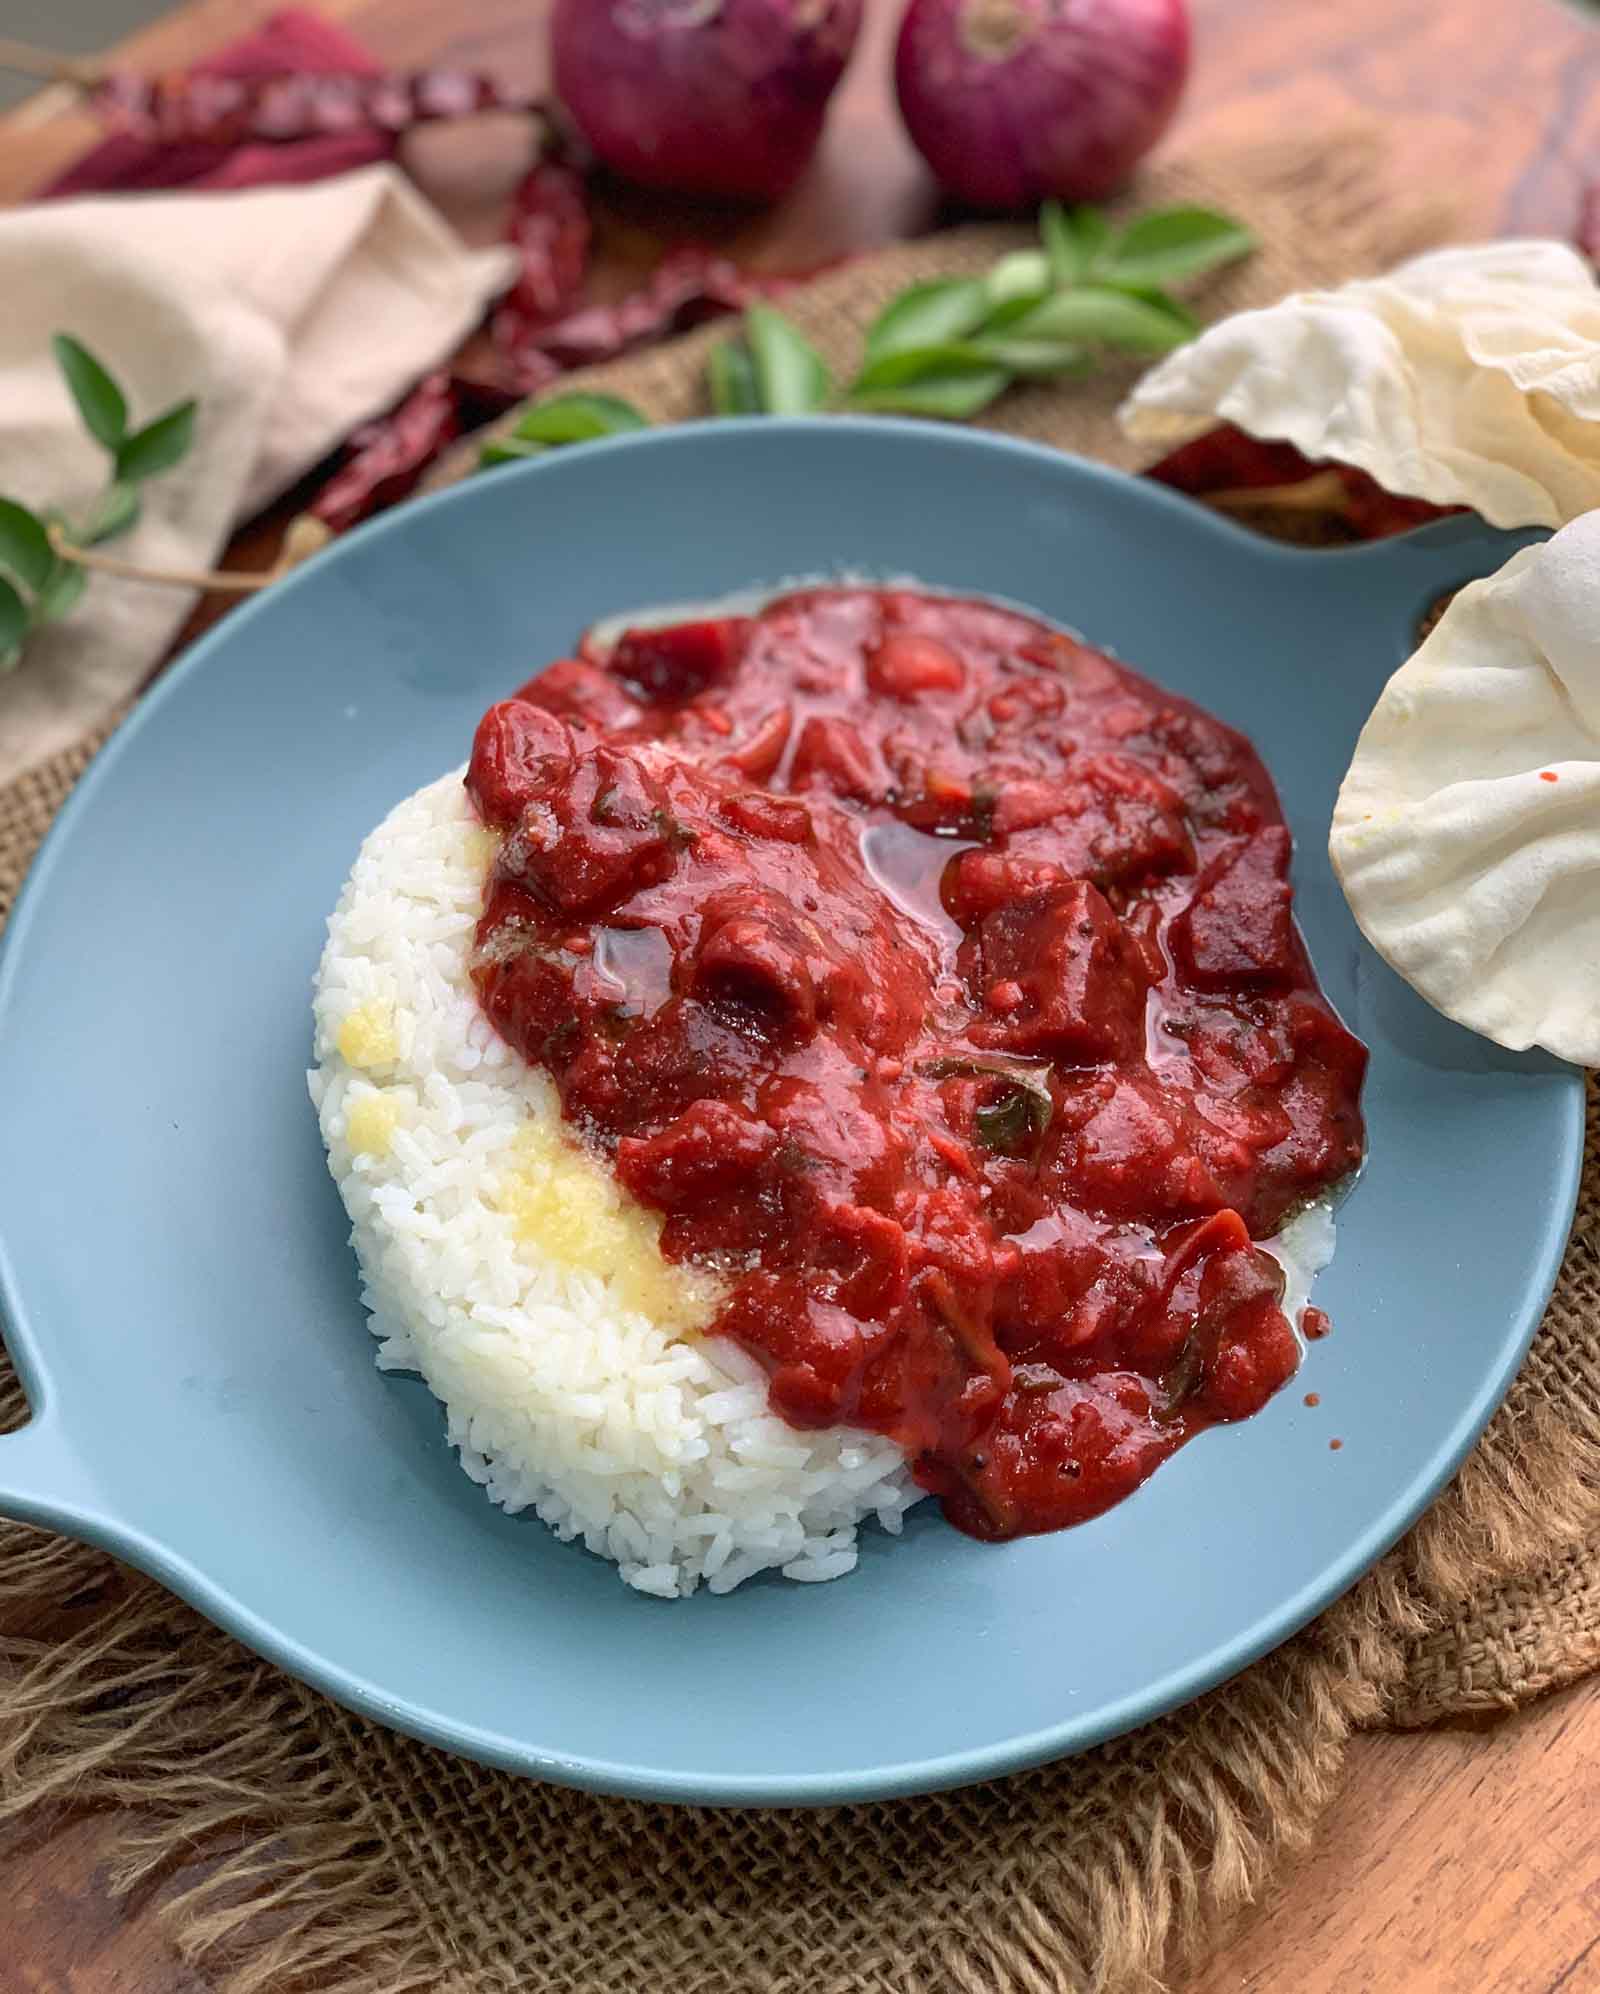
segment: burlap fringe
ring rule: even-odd
[[[1507,1428],[1503,1448],[1477,1450],[1466,1460],[1448,1501],[1430,1509],[1400,1550],[1412,1584],[1442,1614],[1462,1607],[1482,1588],[1486,1571],[1517,1578],[1588,1542],[1600,1528],[1600,1443],[1575,1431],[1554,1409],[1540,1403],[1520,1404],[1515,1389],[1507,1403]],[[1600,1432],[1600,1406],[1590,1412],[1591,1432]]]

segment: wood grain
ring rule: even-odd
[[[1188,1994],[1580,1994],[1600,1989],[1600,1683],[1587,1684],[1492,1727],[1358,1739],[1347,1784],[1314,1851],[1286,1873],[1182,1991]],[[1538,0],[1196,0],[1197,78],[1172,143],[1194,147],[1326,130],[1331,145],[1354,118],[1381,118],[1391,138],[1395,187],[1449,196],[1468,235],[1569,231],[1584,181],[1600,175],[1600,36],[1575,12]],[[938,214],[935,192],[895,121],[887,83],[894,0],[869,0],[869,27],[815,164],[793,197],[768,215],[736,215],[621,195],[606,206],[601,282],[618,287],[673,234],[715,235],[742,259],[797,268],[931,226]],[[9,1862],[0,1899],[0,1994],[205,1994],[206,1981],[177,1963],[158,1926],[159,1899],[112,1904],[101,1867],[115,1824],[65,1823]],[[485,66],[528,88],[543,81],[539,0],[476,0],[469,10],[430,0],[318,0],[393,66],[445,60]],[[408,161],[455,223],[479,240],[490,234],[527,149],[518,121],[499,118],[415,138]],[[24,197],[93,141],[95,126],[65,91],[49,89],[0,122],[0,202]],[[120,58],[137,67],[178,68],[264,18],[277,0],[196,0],[126,43]],[[254,566],[270,553],[271,533],[246,539],[234,558]]]
[[[1492,1725],[1370,1736],[1356,1742],[1352,1774],[1314,1849],[1275,1878],[1270,1898],[1237,1925],[1206,1969],[1183,1983],[1183,1994],[1473,1994],[1591,1994],[1600,1984],[1600,1688],[1592,1681]]]
[[[129,1906],[112,1899],[104,1886],[103,1864],[116,1830],[113,1818],[75,1820],[7,1864],[5,1904],[0,1913],[0,1994],[209,1994],[207,1980],[177,1960],[156,1918],[154,1902]]]

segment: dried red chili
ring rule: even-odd
[[[540,329],[574,309],[587,275],[592,230],[585,179],[574,167],[553,159],[535,165],[517,188],[505,237],[519,254],[519,275],[490,318],[490,333],[503,383],[512,393],[525,394],[541,387],[560,370],[556,363],[538,352],[537,335]]]
[[[548,378],[551,372],[594,364],[722,313],[742,311],[752,302],[781,293],[796,281],[793,277],[756,276],[742,271],[726,257],[699,245],[686,244],[669,251],[644,283],[615,304],[586,306],[548,324],[528,327],[523,337],[501,349],[514,368],[530,363]]]
[[[314,181],[392,156],[394,135],[365,126],[299,140],[245,143],[229,147],[210,142],[173,143],[119,131],[103,140],[42,190],[42,198],[105,191],[131,192],[183,186],[217,190]],[[300,9],[286,9],[188,71],[188,81],[279,77],[289,73],[323,77],[379,79],[383,70],[357,40],[318,16]]]
[[[1231,425],[1221,425],[1171,452],[1144,472],[1145,476],[1198,499],[1216,503],[1223,493],[1240,500],[1260,491],[1263,504],[1271,503],[1269,495],[1332,477],[1337,487],[1325,504],[1317,503],[1313,509],[1336,516],[1354,539],[1381,539],[1460,510],[1390,493],[1364,472],[1347,465],[1310,460],[1289,443],[1258,439]]]
[[[315,74],[304,70],[263,75],[189,74],[152,79],[129,74],[110,75],[88,93],[91,106],[113,129],[150,142],[234,147],[248,140],[282,143],[361,130],[397,135],[420,123],[457,118],[488,109],[538,109],[536,99],[505,91],[495,79],[481,73],[441,68],[400,75]]]
[[[586,273],[589,226],[584,184],[575,170],[547,162],[530,172],[518,196],[508,233],[523,255],[520,277],[490,321],[499,378],[491,384],[442,372],[430,376],[391,413],[364,426],[351,440],[351,452],[309,508],[336,533],[407,495],[446,445],[572,367],[602,359],[718,312],[734,312],[794,281],[743,274],[730,261],[695,245],[671,251],[644,285],[614,306],[590,306],[544,323],[543,305],[577,294]]]
[[[342,532],[373,512],[409,494],[432,459],[464,430],[460,387],[448,372],[441,370],[426,377],[394,410],[356,430],[349,441],[349,456],[321,490],[308,510],[335,532]]]

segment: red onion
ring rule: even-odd
[[[634,181],[675,191],[739,198],[772,198],[784,192],[802,172],[820,135],[828,101],[853,49],[860,23],[862,0],[556,0],[552,24],[554,79],[558,95],[590,146],[605,163]]]
[[[1049,198],[1093,202],[1116,192],[1174,115],[1187,73],[1190,46],[1187,0],[912,0],[901,27],[895,62],[899,104],[913,140],[947,192],[984,209],[1016,209]]]

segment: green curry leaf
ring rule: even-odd
[[[45,524],[27,508],[12,500],[0,499],[0,567],[35,594],[46,586],[56,563]]]
[[[511,435],[492,437],[481,445],[479,455],[479,467],[486,468],[512,462],[524,461],[545,454],[549,445]]]
[[[948,345],[889,355],[866,366],[848,391],[850,404],[858,408],[957,420],[966,419],[984,409],[1010,385],[1012,373],[968,346]]]
[[[831,378],[820,356],[789,319],[769,305],[751,305],[745,315],[745,331],[762,411],[774,415],[810,414],[821,408],[831,392]]]
[[[1032,1158],[1052,1117],[1053,1107],[1048,1091],[1030,1085],[1016,1084],[1007,1087],[993,1099],[975,1109],[974,1120],[979,1139],[992,1153],[1013,1158]]]
[[[33,621],[35,625],[60,619],[69,613],[81,597],[88,583],[88,570],[80,564],[67,560],[59,560],[47,581],[36,597],[33,607]]]
[[[85,546],[93,546],[128,531],[138,521],[141,510],[140,495],[133,484],[118,481],[108,486],[94,503],[79,532],[71,536]]]
[[[992,312],[994,301],[982,279],[947,279],[915,284],[899,294],[878,316],[867,333],[865,352],[866,365],[903,352],[940,346],[963,339],[980,328]]]
[[[1075,340],[1157,354],[1168,352],[1192,337],[1192,322],[1181,308],[1104,285],[1083,285],[1051,294],[1009,328],[1016,338]]]
[[[157,476],[178,464],[190,450],[197,407],[193,400],[187,400],[170,409],[125,439],[117,450],[115,458],[116,476],[121,483],[132,484]]]
[[[1040,211],[1040,231],[1050,270],[1052,288],[1062,288],[1085,281],[1097,274],[1113,236],[1111,225],[1100,210],[1085,206],[1066,209],[1059,202],[1045,202]]]
[[[1001,257],[982,280],[991,305],[997,307],[1019,299],[1039,300],[1051,290],[1053,282],[1049,258],[1045,252],[1038,250],[1020,250]]]
[[[750,349],[741,337],[723,343],[712,349],[707,362],[708,389],[713,410],[719,416],[737,416],[761,414],[762,405]]]
[[[28,630],[30,621],[28,608],[21,594],[9,581],[0,577],[0,672],[13,669],[20,657],[21,644]]]
[[[580,392],[561,395],[536,403],[522,414],[511,434],[520,441],[557,446],[637,431],[650,427],[648,419],[634,405],[616,396]]]
[[[112,376],[87,348],[69,334],[57,333],[52,340],[53,352],[87,430],[104,448],[115,454],[126,437],[128,413],[125,397]]]
[[[1135,219],[1118,238],[1100,273],[1107,281],[1124,285],[1166,285],[1192,278],[1253,253],[1258,241],[1250,230],[1227,215],[1193,206],[1160,210]]]

